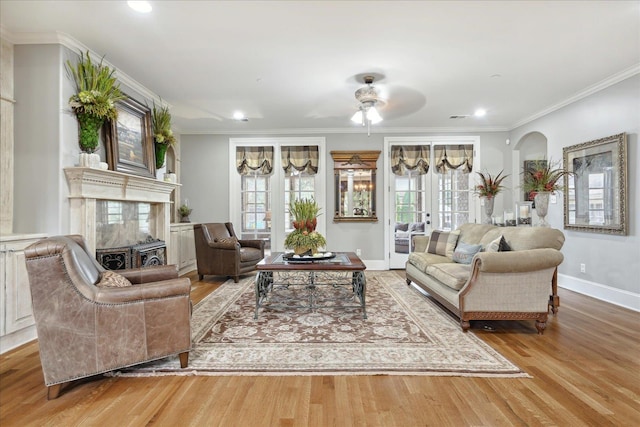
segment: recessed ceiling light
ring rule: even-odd
[[[127,1],[128,6],[134,10],[141,13],[148,13],[152,11],[152,7],[149,1]]]
[[[244,113],[240,111],[236,111],[233,115],[233,118],[238,121],[248,121],[248,119],[249,118],[245,117]]]
[[[479,117],[485,116],[486,114],[486,110],[484,109],[478,109],[474,112],[474,116]]]

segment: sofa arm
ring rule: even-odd
[[[255,248],[260,250],[264,250],[265,242],[264,240],[239,240],[241,247],[250,247]]]
[[[427,247],[429,243],[430,236],[420,235],[414,235],[413,238],[414,248],[413,252],[426,252]]]
[[[527,272],[541,270],[549,268],[554,268],[561,264],[564,258],[561,252],[555,249],[547,248],[543,249],[537,249],[516,251],[500,252],[481,252],[475,255],[473,262],[473,270],[477,270],[481,272],[498,273],[504,273]]]

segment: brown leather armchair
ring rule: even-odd
[[[264,258],[264,240],[238,240],[231,222],[226,223],[210,223],[194,225],[197,266],[199,280],[203,279],[205,275],[223,275],[233,277],[235,282],[239,282],[239,275],[254,271],[256,264]]]
[[[25,251],[26,260],[39,345],[40,357],[49,399],[57,398],[63,384],[74,380],[173,355],[179,354],[181,367],[186,368],[191,344],[190,321],[191,312],[189,278],[178,278],[176,265],[158,266],[139,269],[119,270],[115,272],[129,280],[132,285],[123,287],[101,287],[105,280],[100,278],[105,270],[89,253],[82,235],[48,237],[29,246]]]

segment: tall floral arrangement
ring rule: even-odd
[[[171,115],[168,106],[156,106],[155,101],[152,110],[152,122],[154,142],[156,157],[156,168],[164,167],[166,151],[169,146],[175,144],[176,140],[171,128]]]
[[[326,240],[321,234],[316,231],[317,221],[321,209],[313,198],[309,199],[304,198],[292,201],[289,206],[289,212],[293,220],[294,230],[286,238],[284,243],[286,248],[294,250],[297,254],[316,253],[319,247],[326,247]]]
[[[572,175],[572,173],[561,167],[559,162],[542,160],[534,162],[532,166],[523,171],[523,190],[528,193],[532,201],[536,194],[540,192],[547,192],[564,191],[563,177]]]
[[[504,171],[500,171],[494,178],[489,172],[476,172],[480,178],[480,183],[475,186],[475,191],[479,196],[488,198],[490,199],[496,196],[504,187],[501,183],[509,175],[502,175]]]
[[[103,64],[103,57],[97,64],[93,61],[88,50],[86,55],[81,51],[79,61],[74,65],[69,59],[66,63],[67,70],[74,82],[77,92],[69,98],[69,106],[76,115],[79,125],[79,143],[82,151],[91,153],[97,149],[99,144],[99,132],[105,120],[115,120],[117,116],[116,102],[127,97],[121,92],[114,70]]]

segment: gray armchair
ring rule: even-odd
[[[116,271],[131,282],[123,287],[104,287],[104,269],[88,252],[82,235],[51,237],[32,244],[25,251],[26,260],[39,345],[40,357],[49,399],[57,398],[63,384],[81,378],[177,354],[183,368],[187,366],[191,344],[190,327],[191,304],[190,299],[190,279],[178,277],[176,266],[161,266]]]
[[[231,222],[226,223],[210,223],[194,225],[196,254],[198,275],[201,281],[205,275],[220,275],[233,277],[235,282],[239,282],[239,275],[254,271],[256,264],[264,258],[264,240],[238,240]]]

